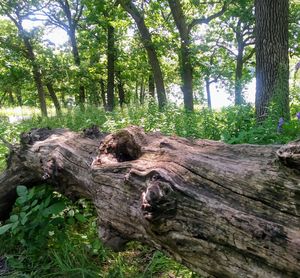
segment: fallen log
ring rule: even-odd
[[[82,196],[91,199],[96,207],[99,222],[99,235],[105,244],[118,251],[130,240],[137,240],[151,245],[171,255],[178,261],[206,277],[300,277],[300,141],[283,146],[232,145],[206,140],[190,140],[177,137],[169,137],[156,133],[145,134],[139,127],[129,127],[113,134],[102,134],[94,127],[81,134],[64,129],[36,129],[22,135],[20,145],[11,148],[7,169],[0,177],[0,219],[7,217],[15,198],[15,187],[20,184],[31,186],[44,182],[51,184],[55,189],[70,197]]]

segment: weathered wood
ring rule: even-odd
[[[116,250],[120,249],[128,241],[133,239],[147,243],[172,255],[175,259],[207,277],[299,277],[300,273],[300,141],[283,146],[229,145],[223,143],[205,140],[191,140],[175,137],[167,137],[157,133],[145,134],[141,128],[131,127],[109,135],[101,134],[95,127],[80,134],[62,129],[51,130],[45,129],[34,130],[22,136],[20,146],[14,148],[10,156],[7,170],[0,176],[0,217],[6,217],[15,196],[15,188],[18,184],[33,185],[45,181],[64,194],[71,196],[83,196],[92,200],[96,208],[99,221],[99,235],[106,244]]]

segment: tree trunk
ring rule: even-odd
[[[181,72],[183,83],[182,89],[184,97],[184,106],[186,110],[193,111],[194,107],[193,100],[193,70],[191,62],[190,51],[190,43],[189,39],[186,41],[182,41],[181,44]]]
[[[119,102],[121,109],[126,102],[125,97],[125,92],[124,87],[121,76],[120,72],[117,71],[116,74],[118,82],[117,86],[118,88],[118,89]]]
[[[155,86],[154,79],[152,74],[149,74],[148,85],[149,94],[154,100],[155,98]]]
[[[238,54],[236,60],[235,79],[235,105],[240,105],[244,103],[244,100],[242,90],[242,84],[243,66],[243,50],[239,49]]]
[[[206,76],[205,81],[206,86],[207,100],[207,104],[209,109],[212,109],[211,100],[210,85],[211,83],[208,76],[207,78]]]
[[[77,14],[79,9],[82,9],[77,6],[76,16],[75,14],[76,19],[72,17],[72,14],[70,6],[68,0],[62,0],[58,1],[66,17],[68,22],[67,29],[67,33],[69,37],[71,44],[74,63],[80,70],[81,63],[76,36],[76,32],[78,21],[80,17],[81,16],[78,17],[79,14]],[[86,97],[85,94],[85,89],[83,84],[82,83],[82,78],[83,77],[79,76],[79,104],[83,105],[85,102]]]
[[[169,5],[171,9],[172,15],[180,35],[181,46],[180,53],[180,68],[182,80],[182,88],[184,99],[184,106],[186,110],[193,111],[193,88],[192,84],[193,80],[193,70],[191,62],[190,51],[190,47],[191,41],[190,43],[189,29],[179,0],[168,0]]]
[[[27,57],[30,62],[31,62],[32,68],[33,77],[37,88],[40,107],[42,115],[42,116],[47,117],[47,112],[46,99],[42,80],[42,76],[40,67],[36,61],[36,58],[31,44],[28,37],[26,35],[25,30],[21,27],[23,26],[19,26],[19,31],[21,35],[25,45],[27,52]]]
[[[144,103],[144,99],[145,87],[144,82],[144,78],[142,75],[140,87],[139,101],[142,106]]]
[[[44,90],[43,86],[42,77],[40,66],[37,62],[36,59],[30,39],[27,32],[24,29],[22,25],[22,19],[18,13],[16,14],[17,18],[16,20],[8,11],[6,14],[14,23],[18,30],[20,38],[22,39],[26,50],[25,54],[27,59],[30,61],[32,69],[33,76],[36,86],[38,93],[38,97],[42,116],[47,117],[47,112],[46,99]]]
[[[289,119],[289,70],[288,47],[288,34],[289,0],[256,0],[255,3],[256,25],[256,104],[256,114],[258,121],[265,119],[268,114],[271,102],[275,102],[277,118],[284,117],[285,119]]]
[[[97,210],[100,237],[106,245],[118,251],[128,240],[139,240],[164,251],[180,262],[206,277],[299,277],[300,269],[300,140],[284,146],[232,145],[206,140],[189,140],[173,136],[169,137],[156,133],[145,134],[141,128],[131,127],[109,135],[102,134],[94,127],[80,134],[61,129],[34,129],[30,132],[22,135],[20,146],[11,147],[7,170],[0,176],[0,216],[3,220],[7,216],[16,197],[15,190],[18,184],[30,186],[46,182],[67,196],[83,196],[92,200]]]
[[[155,82],[156,88],[159,107],[161,110],[165,106],[167,101],[164,83],[163,76],[160,65],[155,48],[152,41],[151,35],[148,28],[146,27],[145,22],[143,17],[135,6],[131,1],[123,0],[119,0],[119,4],[120,3],[124,10],[130,14],[135,21],[139,30],[140,36],[141,36],[141,40],[144,46],[147,53],[149,63],[151,67],[153,74]]]
[[[56,111],[56,115],[61,115],[61,109],[59,101],[55,92],[53,86],[51,82],[47,82],[46,85],[47,88],[51,99],[54,105]]]
[[[112,25],[108,25],[107,30],[107,107],[106,107],[108,111],[113,111],[113,110],[115,106],[114,94],[115,80],[115,29]]]
[[[100,82],[100,89],[101,97],[103,105],[103,106],[106,110],[107,103],[106,101],[105,86],[104,81],[101,77]]]
[[[138,105],[139,103],[139,96],[138,91],[139,83],[137,78],[135,86],[135,104]]]
[[[16,96],[18,104],[20,107],[23,105],[22,96],[22,92],[20,87],[18,85],[16,88]]]
[[[15,102],[12,90],[13,89],[9,88],[7,90],[8,94],[9,104],[13,106],[15,105]]]

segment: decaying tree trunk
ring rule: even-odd
[[[231,145],[205,140],[191,140],[175,137],[167,137],[157,133],[145,134],[141,128],[131,127],[109,135],[102,134],[94,127],[80,134],[61,129],[52,130],[44,129],[33,130],[21,136],[21,144],[12,148],[7,169],[0,177],[0,218],[6,217],[15,198],[15,188],[18,184],[31,185],[46,181],[68,196],[83,196],[91,199],[95,205],[99,221],[99,235],[104,243],[116,250],[120,249],[127,241],[134,239],[147,243],[172,255],[175,259],[207,277],[299,277],[300,273],[300,141],[281,146]]]

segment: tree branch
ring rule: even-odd
[[[225,2],[221,10],[218,12],[212,15],[207,17],[203,17],[198,19],[193,19],[191,23],[189,24],[188,29],[189,34],[191,30],[194,26],[201,24],[207,24],[214,19],[218,17],[219,17],[224,14],[227,9],[229,3]]]
[[[235,57],[237,57],[237,53],[236,55],[231,49],[226,46],[221,44],[217,44],[217,46],[223,48],[229,52]]]
[[[244,63],[250,59],[251,59],[255,52],[256,51],[255,48],[252,48],[249,54],[245,56],[244,55],[243,62]]]

